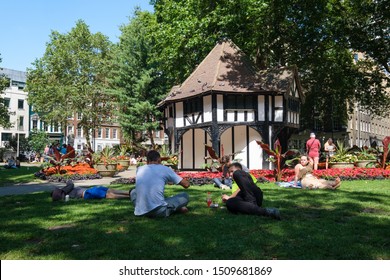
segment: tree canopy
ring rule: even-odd
[[[110,70],[112,44],[105,35],[98,33],[92,34],[85,22],[79,20],[69,33],[63,34],[53,31],[52,32],[43,57],[34,61],[32,69],[28,69],[27,78],[27,89],[29,93],[28,102],[44,121],[60,123],[64,127],[69,117],[73,117],[76,112],[82,115],[79,124],[83,129],[88,141],[91,131],[100,126],[102,122],[109,122],[112,116],[113,108],[113,97],[107,93],[108,82],[107,77]]]
[[[122,31],[114,60],[114,65],[111,77],[111,84],[113,88],[113,92],[121,106],[119,108],[119,119],[123,132],[128,138],[133,143],[144,140],[139,133],[146,132],[153,145],[153,131],[159,129],[159,112],[156,106],[167,90],[164,76],[158,70],[152,60],[153,54],[154,37],[149,36],[155,27],[155,17],[150,12],[142,12],[137,9],[129,24],[121,26],[120,30]]]
[[[356,103],[373,115],[386,117],[390,112],[390,98],[387,92],[389,81],[383,70],[388,69],[389,57],[389,1],[357,0],[342,1],[332,0],[307,1],[303,0],[244,0],[240,1],[218,0],[205,1],[197,0],[153,0],[158,28],[154,32],[156,53],[155,60],[172,85],[182,82],[213,47],[218,39],[225,37],[232,39],[244,52],[250,55],[259,69],[290,65],[297,65],[307,101],[303,108],[304,114],[303,124],[307,127],[314,127],[314,122],[322,123],[320,129],[329,130],[332,126],[330,115],[336,119],[346,120],[348,104],[350,109]],[[353,57],[355,52],[364,52],[370,58],[355,64]]]

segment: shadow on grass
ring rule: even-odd
[[[265,198],[264,207],[280,207],[283,220],[279,222],[266,217],[261,217],[229,214],[226,208],[211,209],[206,207],[206,192],[211,191],[214,199],[219,203],[220,190],[210,187],[193,187],[187,190],[190,195],[189,213],[183,215],[179,214],[163,219],[140,218],[133,215],[134,208],[129,200],[108,200],[92,201],[74,200],[67,203],[52,203],[47,194],[37,194],[2,198],[0,205],[2,230],[0,242],[0,259],[299,259],[389,259],[390,246],[388,234],[389,224],[389,187],[379,190],[367,190],[350,186],[335,192],[329,191],[308,191],[276,188],[272,185],[264,185]],[[170,195],[182,191],[181,187],[168,187],[166,192]]]

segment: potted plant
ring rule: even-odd
[[[115,175],[117,168],[117,160],[114,156],[114,151],[111,147],[107,146],[101,151],[93,154],[93,160],[95,165],[95,169],[98,171],[101,176],[106,177],[111,177]]]
[[[116,158],[118,162],[125,170],[127,170],[130,164],[130,159],[128,155],[127,157],[127,146],[125,145],[121,145],[120,147],[119,154]]]
[[[377,162],[377,155],[373,153],[374,149],[370,150],[370,149],[366,147],[356,154],[357,158],[357,160],[355,163],[357,167],[374,167],[376,162]]]
[[[349,151],[350,150],[346,148],[342,142],[338,141],[337,142],[337,147],[338,147],[336,152],[330,159],[330,167],[333,168],[353,168],[355,163],[357,160],[357,156]]]

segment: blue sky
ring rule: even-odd
[[[17,0],[15,1],[3,1],[1,4],[1,11],[0,16],[2,23],[0,30],[0,56],[2,60],[0,67],[16,70],[25,71],[27,67],[32,68],[31,63],[43,56],[46,44],[49,40],[49,36],[52,30],[62,33],[67,33],[74,27],[77,20],[81,19],[85,21],[93,33],[100,32],[109,37],[112,42],[117,42],[120,35],[119,26],[129,23],[129,17],[133,15],[134,9],[137,5],[143,10],[153,11],[153,6],[149,5],[149,0]]]

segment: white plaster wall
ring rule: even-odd
[[[176,116],[176,126],[177,128],[184,127],[183,108],[183,102],[178,102],[175,104]]]
[[[211,95],[207,95],[209,96],[204,96],[203,98],[204,114],[203,112],[204,118],[204,122],[211,122],[212,120],[212,102]]]
[[[183,168],[193,168],[192,164],[193,160],[192,151],[193,146],[192,145],[192,137],[193,133],[192,130],[190,130],[183,134],[182,149],[182,156]]]
[[[233,110],[228,110],[227,113],[227,120],[228,122],[232,122],[234,121],[234,117],[235,113]]]
[[[256,140],[260,141],[262,138],[260,134],[256,131],[250,127],[249,132],[249,149],[250,153],[249,164],[250,169],[262,169],[263,157],[263,151],[260,146],[256,143]]]
[[[219,122],[223,122],[223,116],[224,112],[223,103],[223,96],[221,95],[217,95],[217,121]]]
[[[258,121],[265,121],[265,97],[263,96],[258,96]]]
[[[246,150],[247,152],[246,141],[247,141],[246,136],[246,126],[235,126],[234,129],[234,146],[235,152],[237,152],[241,151],[243,152],[235,155],[235,159],[240,160],[240,163],[245,164],[243,165],[248,166],[248,160]]]
[[[202,168],[202,164],[206,163],[205,162],[204,160],[205,154],[205,140],[204,142],[206,132],[202,129],[196,129],[194,130],[195,136],[195,144],[194,142],[195,150],[195,166],[192,167],[195,169],[197,169]]]
[[[222,146],[223,144],[224,155],[230,154],[234,152],[233,150],[232,143],[231,138],[232,140],[232,129],[230,128],[224,132],[221,136],[221,156],[222,154]]]

